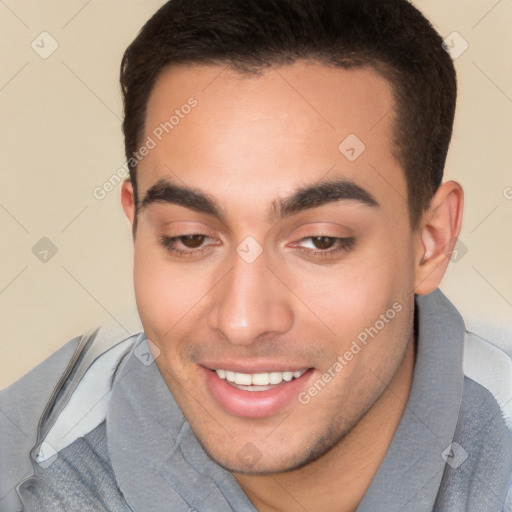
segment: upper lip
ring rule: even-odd
[[[233,362],[224,361],[220,362],[212,362],[200,363],[200,365],[210,370],[214,370],[221,369],[238,373],[252,374],[276,372],[297,371],[310,369],[310,366],[302,364],[267,362],[269,363],[261,362],[256,363],[244,362]]]

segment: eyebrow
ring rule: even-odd
[[[165,203],[178,205],[198,212],[208,214],[223,220],[224,215],[220,206],[213,198],[202,192],[187,187],[179,186],[167,179],[161,179],[148,189],[140,206],[139,211],[154,203]]]
[[[368,207],[379,207],[380,205],[372,194],[351,180],[342,178],[321,182],[300,188],[287,198],[277,200],[272,203],[272,219],[277,220],[310,209],[341,201],[348,201],[357,202]],[[175,204],[200,213],[211,215],[221,220],[226,219],[223,210],[216,200],[203,192],[190,188],[178,185],[167,179],[161,179],[148,189],[140,206],[139,211],[154,203]]]
[[[274,218],[278,219],[295,214],[301,211],[314,208],[341,201],[354,201],[369,207],[379,207],[380,205],[372,194],[352,181],[343,178],[326,181],[323,181],[313,185],[304,187],[299,189],[288,198],[273,203],[273,210]]]

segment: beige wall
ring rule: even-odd
[[[121,103],[117,82],[119,63],[123,51],[146,19],[164,2],[96,0],[34,1],[6,0],[0,4],[1,63],[0,70],[0,143],[1,151],[0,224],[2,243],[0,266],[0,388],[7,385],[49,355],[71,337],[113,316],[128,331],[136,328],[131,277],[131,243],[129,230],[119,205],[119,186],[100,201],[92,193],[124,164],[120,125]],[[512,100],[511,45],[512,7],[511,0],[416,0],[416,4],[429,17],[444,37],[456,30],[470,46],[455,60],[459,72],[460,96],[454,139],[446,171],[447,178],[461,181],[466,191],[465,225],[461,237],[460,259],[451,265],[443,287],[474,330],[512,349]],[[455,51],[463,49],[464,41],[452,38]],[[52,256],[52,246],[40,239],[47,237],[59,252]],[[56,51],[43,59],[53,46],[58,43]],[[47,31],[56,42],[39,34]],[[47,262],[40,261],[47,250]]]

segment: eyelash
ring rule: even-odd
[[[355,239],[350,237],[345,238],[341,237],[325,236],[319,234],[314,236],[305,237],[291,245],[306,256],[322,258],[333,258],[343,252],[350,252],[354,247],[355,243]],[[183,249],[176,246],[182,238],[193,236],[204,236],[204,241],[212,240],[210,236],[197,233],[191,233],[173,237],[165,235],[160,238],[161,245],[169,252],[181,257],[190,257],[203,255],[212,250],[211,244],[203,245],[196,249]],[[334,242],[335,248],[323,250],[316,250],[297,246],[299,243],[321,237],[330,239]]]
[[[327,238],[334,242],[334,248],[324,250],[318,249],[310,249],[302,247],[296,247],[298,251],[303,253],[307,256],[312,256],[322,258],[333,258],[341,253],[350,251],[354,248],[355,242],[355,238],[349,237],[344,238],[342,237],[325,236],[321,235],[311,236],[300,239],[298,243],[304,242],[306,240],[311,240],[317,238]]]
[[[211,250],[211,246],[208,245],[199,247],[198,249],[182,249],[177,247],[176,244],[180,242],[180,240],[186,237],[195,236],[204,236],[206,241],[212,239],[208,235],[204,235],[199,233],[188,233],[188,234],[172,237],[165,235],[161,237],[160,242],[163,247],[171,253],[183,257],[188,257],[200,255],[203,255],[206,251]]]

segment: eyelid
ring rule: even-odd
[[[190,233],[199,233],[206,234],[215,238],[220,238],[225,239],[231,235],[231,231],[226,223],[219,219],[200,213],[189,211],[179,206],[179,210],[172,209],[177,205],[160,205],[156,203],[151,204],[162,208],[147,211],[151,222],[151,226],[153,230],[159,233],[182,235]]]
[[[288,237],[290,239],[300,239],[309,237],[322,236],[337,238],[349,238],[355,236],[354,230],[347,226],[336,222],[325,221],[323,222],[309,222],[301,224],[293,229]]]

